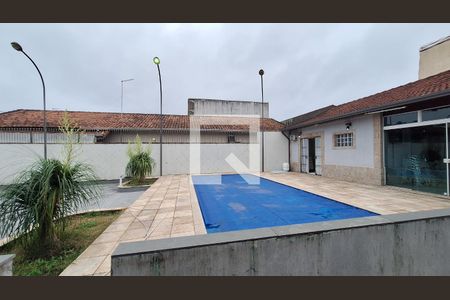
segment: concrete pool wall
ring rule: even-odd
[[[332,221],[221,233],[119,244],[112,256],[112,276],[132,275],[151,276],[182,275],[202,276],[219,275],[264,275],[450,275],[450,261],[448,251],[450,247],[450,209],[435,210]]]

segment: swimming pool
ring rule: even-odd
[[[205,224],[208,233],[220,232],[297,224],[352,218],[371,216],[378,214],[365,210],[333,200],[269,180],[260,177],[260,184],[248,184],[241,175],[235,174],[221,175],[221,184],[214,183],[218,176],[206,175],[192,176],[195,189]],[[246,175],[257,178],[255,175]]]

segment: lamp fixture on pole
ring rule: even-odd
[[[43,77],[38,67],[32,59],[27,54],[23,49],[20,44],[16,42],[12,42],[11,45],[16,51],[21,52],[30,60],[38,72],[42,83],[43,89],[43,116],[44,122],[43,126],[44,136],[44,158],[46,161],[47,157],[47,128],[46,107],[46,96],[45,85]]]
[[[162,131],[163,125],[162,106],[162,84],[160,68],[160,60],[158,57],[154,57],[153,60],[153,62],[157,67],[159,79],[160,91],[160,176],[162,176]]]
[[[261,135],[261,139],[262,151],[261,149],[262,158],[261,163],[262,163],[261,167],[261,171],[264,172],[264,123],[263,125],[264,119],[264,97],[263,80],[264,70],[260,68],[259,73],[261,81],[261,117],[260,121]]]

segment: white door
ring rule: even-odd
[[[310,172],[309,171],[309,159],[308,155],[309,151],[308,144],[308,139],[301,139],[301,172],[306,173]]]
[[[300,139],[299,139],[295,141],[291,141],[291,148],[290,152],[291,156],[291,163],[293,163],[297,164],[297,166],[294,170],[300,172],[300,166],[301,162],[300,155],[300,143],[301,143]]]
[[[315,140],[315,171],[317,175],[322,175],[321,152],[321,147],[322,147],[321,143],[321,139],[320,137],[316,137]]]

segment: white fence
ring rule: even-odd
[[[78,146],[76,158],[81,161],[91,165],[100,179],[118,179],[124,172],[128,159],[126,154],[128,145],[124,144],[83,144]],[[0,144],[0,184],[8,183],[22,170],[36,161],[38,157],[43,155],[43,144]],[[227,156],[232,153],[247,166],[249,165],[249,144],[200,144],[200,153],[201,173],[209,173],[234,172],[232,168],[226,161]],[[188,174],[190,169],[190,144],[163,144],[163,175],[176,174]],[[266,132],[265,137],[265,171],[281,170],[283,163],[288,161],[288,141],[280,132]],[[56,158],[61,157],[64,145],[59,144],[48,144],[48,158]],[[159,175],[159,144],[152,144],[152,155],[156,163],[153,175]]]
[[[0,130],[0,144],[6,144],[10,143],[13,144],[39,144],[44,142],[44,136],[41,131],[35,132],[29,129],[24,129],[23,132],[7,131]],[[67,140],[67,136],[63,133],[59,132],[47,132],[47,143],[63,143]],[[79,134],[77,138],[78,138],[80,143],[95,143],[95,134],[89,133]]]

